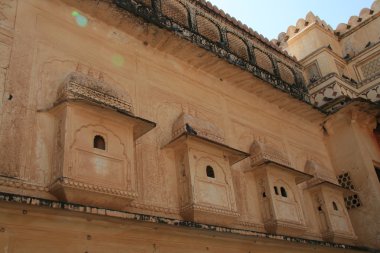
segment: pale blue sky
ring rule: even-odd
[[[374,0],[210,0],[210,2],[250,27],[257,32],[262,34],[269,39],[277,38],[279,33],[287,30],[288,26],[295,25],[299,18],[304,18],[309,11],[311,11],[332,26],[334,30],[339,23],[347,23],[349,18],[353,15],[359,15],[360,10],[365,7],[369,8]]]

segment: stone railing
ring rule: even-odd
[[[173,32],[180,38],[185,39],[202,48],[214,54],[232,64],[252,73],[255,76],[269,83],[273,86],[283,91],[288,93],[301,100],[308,101],[307,90],[304,84],[302,73],[302,68],[295,59],[291,57],[265,38],[254,31],[210,4],[203,1],[185,0],[114,0],[117,6],[134,14],[153,24]]]

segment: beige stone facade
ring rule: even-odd
[[[271,42],[207,2],[188,0],[0,0],[0,252],[316,252],[377,252],[380,248],[380,131],[378,126],[379,44],[380,1],[334,30],[312,13]]]

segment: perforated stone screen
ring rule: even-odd
[[[231,52],[240,57],[248,61],[249,58],[248,53],[247,47],[243,40],[236,35],[230,32],[228,32],[227,35],[227,37],[229,45]]]
[[[354,190],[355,188],[352,181],[349,173],[347,172],[342,174],[341,174],[337,177],[338,181],[338,182],[342,187],[350,190]],[[362,204],[358,195],[357,194],[353,194],[344,198],[345,203],[348,210],[355,208],[360,207]]]
[[[258,66],[267,71],[273,74],[274,73],[273,66],[272,62],[267,54],[263,53],[262,51],[258,49],[254,49],[254,53],[256,58],[256,62]]]
[[[281,78],[286,82],[290,84],[294,84],[295,82],[295,78],[292,72],[289,67],[288,67],[284,64],[283,63],[279,63],[278,66]]]
[[[198,31],[201,35],[209,39],[214,42],[218,42],[221,40],[220,37],[220,33],[218,27],[209,19],[203,16],[199,15],[197,15],[196,18],[197,23]]]
[[[352,195],[344,198],[346,206],[346,207],[348,210],[359,207],[361,206],[361,202],[359,197],[356,193],[355,195]]]
[[[337,178],[339,183],[342,187],[350,190],[354,190],[354,186],[352,182],[351,178],[348,172],[347,172],[345,173],[344,173],[338,176],[338,178]]]
[[[183,26],[188,28],[189,27],[188,16],[188,12],[185,6],[181,3],[177,1],[173,0],[162,0],[161,3],[161,7],[163,15],[167,16],[175,22]]]

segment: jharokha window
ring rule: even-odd
[[[274,190],[276,195],[280,195],[279,194],[277,186],[274,186]]]
[[[332,202],[333,208],[335,211],[338,211],[338,207],[336,203],[334,201]]]
[[[99,135],[96,135],[94,138],[93,143],[93,147],[97,149],[106,150],[106,145],[105,141],[103,137]]]

